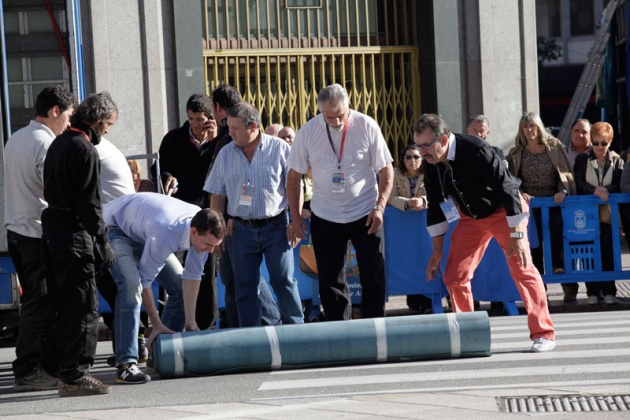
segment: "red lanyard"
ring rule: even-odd
[[[340,150],[338,160],[338,169],[340,169],[340,164],[342,157],[345,140],[347,130],[348,126],[348,117],[347,115],[344,121],[344,127],[340,146]],[[333,152],[335,152],[328,124],[326,124],[327,133],[330,145],[333,150]]]
[[[82,130],[75,128],[71,126],[72,127],[69,127],[70,130],[76,132],[83,134],[88,142],[92,142],[90,140],[90,138],[86,132]]]

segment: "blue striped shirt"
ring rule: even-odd
[[[177,251],[188,250],[182,278],[186,280],[201,280],[208,255],[206,252],[197,252],[190,244],[190,223],[192,218],[200,209],[199,207],[165,195],[150,192],[142,193],[128,194],[107,203],[103,207],[103,218],[107,227],[117,227],[133,241],[144,245],[143,252],[138,264],[138,268],[143,288],[147,288],[164,267],[166,259],[173,253]]]
[[[240,147],[233,142],[222,148],[217,157],[204,186],[204,190],[209,193],[227,197],[228,203],[228,215],[235,217],[239,217],[243,219],[263,219],[275,216],[288,207],[288,200],[286,196],[286,182],[288,171],[287,161],[290,149],[289,145],[283,140],[261,133],[261,140],[250,163]],[[252,201],[251,206],[238,204],[244,185],[248,185],[252,195]]]

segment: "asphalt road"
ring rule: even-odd
[[[630,395],[630,311],[607,311],[603,312],[563,313],[552,314],[556,325],[558,346],[553,352],[540,354],[529,353],[530,342],[524,316],[490,317],[492,357],[441,360],[239,374],[164,380],[154,373],[152,382],[144,385],[116,385],[114,370],[104,364],[111,351],[111,342],[100,342],[93,375],[113,385],[111,395],[59,399],[56,392],[14,393],[11,363],[14,357],[14,348],[0,348],[0,415],[24,419],[68,417],[86,419],[151,417],[155,419],[188,418],[292,418],[364,418],[376,416],[380,418],[513,418],[513,414],[501,413],[499,401],[501,397],[544,395]],[[628,411],[599,413],[597,418],[627,418]],[[554,418],[580,418],[587,413],[555,414]]]

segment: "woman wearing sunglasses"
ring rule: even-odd
[[[574,171],[578,194],[591,194],[600,198],[602,202],[607,202],[609,193],[620,193],[620,182],[623,169],[623,162],[617,153],[609,149],[614,133],[612,126],[605,122],[599,122],[592,125],[590,133],[592,145],[592,151],[577,155],[574,166]],[[603,204],[599,206],[600,236],[600,243],[602,266],[603,271],[612,271],[614,267],[614,261],[612,252],[612,239],[611,210],[609,205]],[[605,281],[603,282],[586,282],[588,304],[597,304],[602,295],[606,304],[616,304],[616,287],[614,281]]]
[[[426,209],[427,204],[426,193],[424,186],[424,177],[421,168],[422,159],[421,158],[419,147],[415,145],[410,145],[405,148],[397,166],[394,170],[394,184],[390,196],[387,203],[403,211],[420,211]],[[407,295],[407,305],[410,310],[423,313],[432,313],[432,301],[428,297],[418,294],[418,295]]]

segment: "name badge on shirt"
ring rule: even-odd
[[[338,172],[333,172],[332,177],[332,185],[331,192],[334,193],[345,193],[345,173],[340,171],[336,171]]]
[[[446,219],[449,224],[460,219],[460,215],[456,206],[451,196],[445,201],[440,203],[440,206]]]
[[[241,194],[239,200],[239,205],[248,206],[252,206],[253,198],[253,194],[254,186],[249,184],[243,184],[241,188]]]

